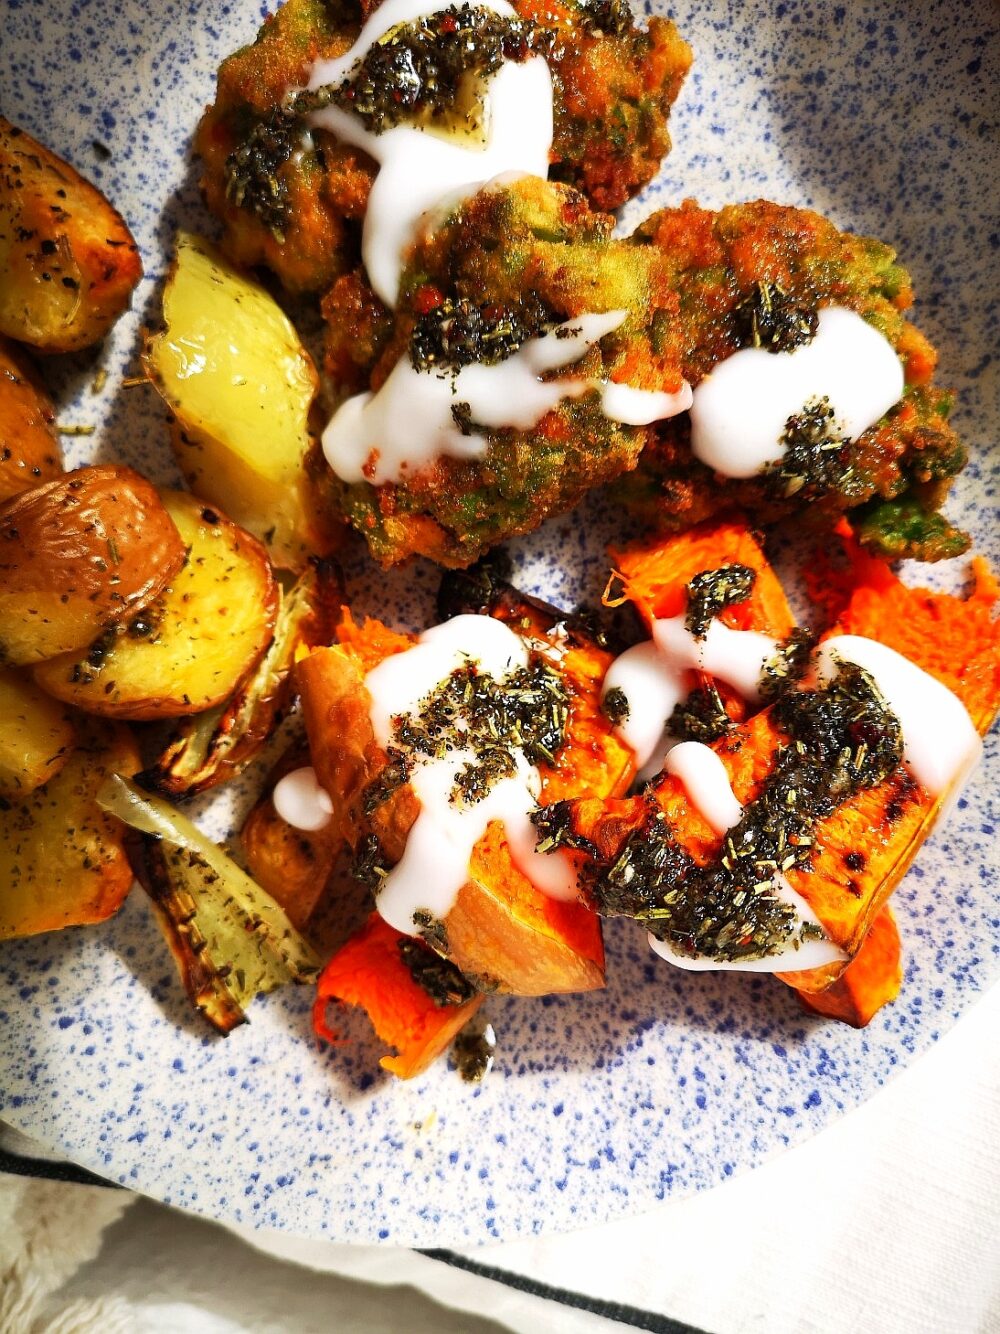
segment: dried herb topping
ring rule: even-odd
[[[834,410],[827,396],[807,402],[800,412],[788,417],[781,438],[785,453],[766,474],[772,486],[785,498],[798,494],[804,500],[843,488],[849,477],[850,465],[847,449],[849,441],[836,425]]]
[[[734,563],[698,573],[686,586],[687,608],[685,615],[685,627],[698,639],[704,638],[713,619],[729,606],[743,602],[751,595],[757,572],[746,566]]]
[[[226,159],[224,173],[226,197],[237,206],[252,211],[279,243],[283,243],[290,205],[287,184],[280,170],[302,144],[303,132],[301,123],[290,109],[279,106],[265,119],[256,123],[238,146]]]
[[[667,725],[671,736],[683,741],[697,741],[706,745],[721,738],[734,726],[733,722],[726,710],[718,690],[713,682],[692,690],[687,697],[675,706]]]
[[[816,309],[799,304],[776,283],[764,281],[755,284],[749,295],[735,309],[733,313],[740,346],[762,348],[772,353],[785,352],[812,341],[818,326],[818,313]]]
[[[434,368],[459,368],[472,364],[493,365],[505,360],[520,348],[527,340],[540,334],[549,324],[548,314],[540,302],[527,295],[517,307],[494,304],[478,305],[465,298],[436,297],[433,293],[425,303],[429,307],[418,314],[410,339],[410,360],[415,370],[424,371]]]
[[[355,114],[376,136],[403,122],[464,133],[476,133],[482,130],[484,84],[507,61],[522,62],[534,55],[548,51],[552,35],[529,21],[502,16],[485,8],[466,4],[447,8],[393,28],[372,45],[344,82],[308,95],[311,108],[332,104]]]
[[[609,722],[616,726],[627,720],[630,712],[630,705],[625,691],[620,687],[613,687],[604,694],[602,701],[602,709]]]
[[[816,934],[816,928],[800,920],[793,907],[778,898],[775,876],[811,864],[815,826],[855,793],[884,781],[902,762],[901,730],[868,673],[851,664],[841,664],[835,678],[823,689],[787,692],[774,705],[774,718],[790,738],[775,754],[774,766],[758,798],[746,808],[742,820],[726,834],[718,858],[699,866],[681,844],[663,813],[651,801],[649,818],[629,838],[611,864],[593,860],[585,873],[585,888],[602,915],[625,915],[645,922],[652,933],[683,954],[729,962],[772,956]],[[539,811],[534,818],[549,846],[582,846],[594,859],[595,848],[576,839],[565,812],[556,807]]]
[[[457,1035],[452,1045],[451,1057],[460,1076],[466,1083],[480,1083],[492,1068],[496,1045],[495,1033],[491,1024],[487,1024],[482,1029],[473,1020],[473,1025],[468,1026]]]
[[[535,658],[526,666],[499,680],[470,663],[457,669],[420,702],[415,714],[397,716],[393,721],[394,751],[401,755],[438,759],[456,751],[472,751],[475,759],[464,764],[457,776],[451,800],[471,805],[483,799],[497,782],[516,774],[515,752],[519,750],[530,764],[552,763],[564,743],[569,704],[563,684],[557,673],[542,658]]]
[[[453,963],[442,957],[421,940],[405,937],[399,940],[398,946],[402,959],[415,983],[421,987],[439,1007],[454,1006],[466,1003],[477,994],[474,986]]]

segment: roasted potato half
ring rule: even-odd
[[[67,708],[43,692],[28,678],[14,671],[0,668],[0,798],[21,798],[53,777],[67,760],[74,744],[75,731]]]
[[[54,429],[54,412],[51,402],[35,376],[4,341],[0,338],[0,504],[23,491],[59,476],[63,470],[59,440]]]
[[[123,219],[100,192],[71,166],[0,116],[0,308],[0,332],[45,352],[70,352],[98,343],[126,308],[142,272],[138,248]]]
[[[134,878],[124,849],[122,825],[98,807],[95,795],[110,774],[134,772],[139,763],[139,753],[127,729],[96,720],[81,720],[77,730],[77,747],[54,777],[31,793],[2,804],[0,820],[0,939],[28,935],[102,920],[113,914],[124,901]]]
[[[187,549],[187,561],[162,595],[138,616],[109,628],[84,654],[67,654],[38,665],[35,675],[38,684],[52,695],[89,712],[110,717],[149,720],[198,713],[225,701],[244,677],[254,669],[271,642],[278,605],[278,591],[267,555],[260,543],[217,511],[186,492],[164,491],[161,498]]]
[[[136,779],[145,789],[175,798],[192,796],[237,776],[266,742],[282,720],[295,695],[291,673],[294,663],[312,648],[331,642],[345,596],[339,569],[333,561],[321,560],[310,566],[288,590],[279,589],[280,599],[272,642],[253,672],[243,679],[233,695],[224,705],[181,721],[159,758]]]
[[[191,490],[222,508],[238,523],[264,542],[277,567],[301,570],[310,554],[329,551],[336,530],[322,516],[306,464],[312,443],[307,422],[318,384],[315,368],[289,319],[265,289],[233,268],[206,241],[182,233],[163,297],[164,331],[149,342],[144,359],[146,371],[176,417],[171,436],[175,454]]]
[[[110,624],[124,623],[150,603],[178,571],[184,560],[184,542],[154,487],[130,468],[104,466],[85,468],[15,496],[0,507],[0,662],[17,665],[34,663],[91,645]]]

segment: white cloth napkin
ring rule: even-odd
[[[0,1178],[0,1329],[6,1334],[117,1334],[118,1329],[193,1334],[308,1334],[313,1330],[455,1334],[537,1333],[594,1334],[626,1326],[669,1331],[671,1319],[714,1334],[821,1332],[825,1334],[999,1334],[1000,1321],[1000,993],[997,986],[937,1047],[863,1107],[804,1145],[713,1191],[668,1203],[648,1215],[565,1236],[453,1253],[452,1263],[390,1248],[336,1246],[272,1232],[223,1229],[103,1188]]]

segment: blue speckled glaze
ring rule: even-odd
[[[224,1041],[206,1033],[188,1013],[169,955],[138,893],[111,924],[9,944],[0,949],[0,1116],[111,1179],[214,1217],[346,1241],[449,1246],[563,1230],[644,1210],[671,1194],[709,1187],[812,1133],[870,1094],[935,1040],[1000,972],[997,740],[992,738],[983,769],[895,896],[908,961],[902,998],[862,1032],[805,1017],[791,992],[766,978],[680,973],[650,956],[638,930],[613,922],[607,932],[609,989],[577,998],[490,1003],[500,1042],[495,1072],[481,1089],[467,1090],[444,1065],[406,1086],[379,1075],[369,1043],[321,1050],[309,1032],[310,994],[290,989],[253,1006],[252,1022]],[[917,280],[919,322],[942,351],[942,380],[960,390],[956,421],[974,453],[951,506],[1000,563],[997,515],[1000,281],[1000,70],[995,5],[982,3],[693,3],[673,11],[697,57],[671,125],[676,146],[656,186],[626,216],[693,194],[710,205],[762,195],[821,209],[841,225],[895,242]],[[221,55],[252,37],[263,11],[256,5],[98,0],[6,0],[0,47],[0,108],[92,176],[128,216],[140,242],[148,275],[101,357],[111,374],[103,394],[90,395],[94,366],[78,359],[52,364],[64,420],[97,424],[97,436],[73,443],[72,460],[124,459],[164,482],[173,478],[162,409],[149,389],[116,390],[121,374],[135,371],[139,325],[150,316],[171,235],[178,225],[205,228],[186,149]],[[566,605],[598,592],[616,519],[596,502],[519,545],[521,581]],[[436,575],[425,565],[388,580],[355,561],[350,588],[361,609],[415,625],[428,615]],[[211,829],[225,834],[237,817],[239,798],[204,812]],[[92,148],[96,138],[114,154],[104,163]]]

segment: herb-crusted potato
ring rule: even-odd
[[[128,467],[101,466],[82,469],[22,493],[0,506],[0,662],[22,666],[90,645],[111,624],[127,621],[153,601],[184,562],[184,542],[153,486]]]
[[[138,248],[123,219],[100,192],[68,164],[0,116],[0,273],[0,332],[45,352],[77,351],[99,342],[126,308],[142,272]]]
[[[212,247],[197,237],[181,234],[163,299],[164,331],[151,340],[145,355],[146,371],[176,417],[172,438],[175,455],[189,485],[199,496],[222,507],[238,523],[265,543],[274,562],[279,568],[302,569],[309,554],[328,550],[336,530],[320,515],[306,461],[312,444],[307,420],[317,387],[317,373],[290,320],[263,287],[234,270]]]
[[[20,797],[47,782],[65,763],[74,744],[75,732],[68,710],[43,692],[29,678],[0,667],[0,798]]]
[[[139,765],[139,754],[127,729],[92,720],[82,720],[77,730],[78,747],[55,776],[32,792],[5,804],[0,824],[0,939],[26,935],[104,920],[119,908],[130,888],[134,877],[124,849],[121,824],[98,807],[95,794],[107,777],[117,772],[132,773]]]
[[[35,679],[50,694],[85,710],[105,716],[144,720],[186,715],[208,709],[226,699],[246,674],[253,670],[271,641],[278,604],[276,584],[264,549],[253,537],[188,493],[163,492],[163,501],[188,550],[186,563],[160,598],[137,616],[108,628],[84,654],[66,654],[39,665]]]
[[[10,348],[0,338],[0,503],[29,488],[58,477],[63,472],[59,441],[54,429],[54,410],[44,390]]]

